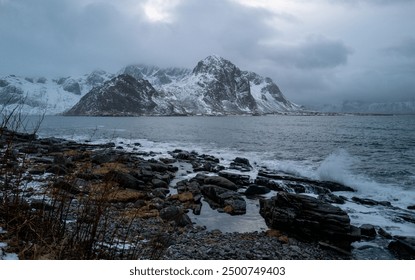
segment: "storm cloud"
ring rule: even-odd
[[[66,75],[83,74],[99,68],[114,72],[129,64],[140,63],[153,64],[165,67],[174,66],[192,68],[201,59],[211,54],[217,54],[230,60],[242,69],[255,71],[262,75],[271,77],[280,87],[288,99],[301,104],[336,102],[363,97],[368,100],[401,100],[411,99],[415,85],[413,81],[414,70],[415,40],[412,35],[414,1],[364,0],[337,1],[333,0],[295,0],[287,2],[256,0],[212,0],[208,1],[192,0],[122,0],[118,1],[100,0],[12,0],[0,0],[0,76],[11,74],[26,75]]]

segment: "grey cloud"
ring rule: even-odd
[[[313,68],[333,68],[342,65],[346,65],[348,56],[352,53],[350,48],[340,41],[326,39],[321,37],[314,37],[297,47],[298,55],[298,60],[295,65],[300,68],[308,69]]]
[[[406,58],[415,58],[415,38],[407,38],[403,40],[400,43],[385,49],[383,50],[388,54],[389,54]]]
[[[2,40],[0,51],[7,54],[3,61],[3,68],[7,67],[9,71],[46,72],[74,72],[87,68],[93,68],[89,65],[98,64],[94,67],[106,66],[100,60],[105,58],[103,55],[110,50],[123,35],[116,32],[119,28],[118,18],[122,20],[116,8],[106,3],[98,3],[80,7],[77,2],[68,0],[58,1],[49,0],[33,1],[16,0],[16,1],[5,2],[0,12],[0,33]]]
[[[329,3],[338,4],[358,4],[363,3],[375,5],[393,5],[405,3],[414,3],[415,1],[415,0],[328,0]]]
[[[330,39],[320,36],[310,36],[304,41],[295,45],[291,45],[277,44],[266,46],[264,52],[269,54],[275,61],[288,67],[295,67],[301,69],[330,69],[347,64],[348,58],[353,52],[350,47],[346,46],[342,41]]]
[[[98,68],[114,70],[130,63],[151,63],[163,66],[182,66],[193,67],[197,60],[215,52],[232,60],[239,57],[252,56],[256,51],[257,42],[265,37],[277,35],[276,29],[269,26],[265,20],[275,16],[264,9],[254,9],[243,6],[233,1],[212,0],[208,1],[182,0],[175,10],[173,23],[151,23],[146,20],[146,16],[139,3],[132,1],[123,2],[126,6],[134,3],[136,11],[134,15],[128,13],[122,3],[110,1],[96,0],[86,4],[76,0],[41,0],[37,1],[23,0],[4,2],[0,11],[0,34],[2,41],[0,52],[10,54],[2,62],[2,71],[24,71],[75,72],[88,71]]]
[[[265,19],[272,17],[271,13],[263,9],[254,9],[242,6],[232,1],[215,0],[205,1],[197,1],[192,0],[184,2],[176,8],[175,13],[176,21],[171,24],[168,28],[161,30],[162,36],[152,37],[156,44],[163,44],[166,46],[161,55],[165,61],[170,61],[180,64],[180,60],[187,61],[187,65],[194,65],[198,59],[201,59],[208,55],[213,53],[224,56],[231,60],[246,56],[252,57],[256,53],[258,41],[269,36],[274,36],[278,33],[265,23]]]
[[[299,103],[345,99],[349,96],[366,96],[374,99],[397,95],[397,90],[402,98],[409,95],[414,85],[412,81],[414,69],[413,61],[414,53],[414,39],[408,39],[368,58],[364,56],[367,47],[357,44],[360,36],[365,36],[365,27],[379,23],[379,28],[387,24],[375,12],[368,17],[367,22],[362,21],[361,32],[357,32],[344,25],[339,28],[350,32],[351,36],[335,39],[330,36],[341,36],[347,33],[326,33],[298,14],[290,14],[291,10],[281,12],[243,6],[232,0],[180,0],[172,11],[172,20],[168,22],[149,22],[142,5],[147,1],[125,0],[116,1],[106,0],[0,0],[0,76],[9,74],[30,75],[62,75],[83,74],[98,68],[114,72],[127,64],[144,63],[162,66],[173,66],[194,67],[198,60],[212,54],[218,54],[232,61],[242,69],[255,71],[274,80],[288,98]],[[390,1],[386,0],[358,0],[352,1],[312,0],[324,9],[328,3],[363,3],[377,5],[415,2],[407,0]],[[406,13],[396,24],[401,32],[410,34],[410,25],[412,17],[406,15],[408,10],[403,4],[404,9],[395,9]],[[390,41],[393,28],[387,27],[381,39],[374,37],[376,42]],[[379,68],[380,73],[363,72],[367,68]],[[305,32],[322,34],[304,38]],[[361,68],[362,72],[355,75],[348,74]],[[390,73],[381,72],[387,68],[394,71]],[[362,59],[362,63],[356,62],[358,54]]]

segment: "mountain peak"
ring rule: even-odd
[[[206,57],[206,58],[202,60],[202,61],[218,63],[222,63],[226,61],[227,61],[227,60],[220,56],[215,54],[213,54]]]
[[[237,69],[237,67],[231,62],[217,55],[211,55],[198,62],[196,66],[193,70],[193,74],[206,73],[214,74],[219,72],[224,69],[227,69],[233,71]]]

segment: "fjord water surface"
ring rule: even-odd
[[[182,117],[78,117],[46,116],[38,133],[42,137],[61,137],[79,141],[106,142],[114,142],[118,145],[124,145],[127,150],[134,143],[140,143],[142,150],[155,152],[166,157],[169,150],[180,149],[213,155],[222,159],[222,163],[227,164],[237,156],[247,158],[256,166],[254,171],[263,166],[269,168],[315,179],[334,181],[348,185],[356,189],[358,194],[343,194],[347,196],[356,195],[382,201],[387,201],[402,209],[415,204],[415,116],[291,116],[274,115],[270,116],[237,116],[215,117],[202,116]],[[405,222],[386,209],[369,210],[360,205],[347,203],[341,207],[348,211],[354,224],[372,223],[389,229],[392,233],[406,235],[415,235],[415,225]]]

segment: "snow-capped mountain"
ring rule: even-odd
[[[104,71],[93,71],[92,73],[78,77],[60,77],[56,78],[36,77],[22,77],[11,75],[0,78],[0,108],[11,110],[19,106],[19,111],[25,114],[58,114],[67,110],[76,104],[82,96],[91,90],[95,86],[101,84],[114,76]]]
[[[173,68],[175,67],[167,68],[160,68],[156,66],[152,66],[140,64],[137,65],[130,65],[122,69],[118,74],[127,74],[137,79],[144,79],[149,81],[155,88],[159,89],[168,84],[175,83],[181,80],[192,73],[191,69],[181,68]]]
[[[161,69],[157,67],[151,67],[140,65],[126,67],[123,72],[135,77],[149,80],[159,93],[157,103],[161,105],[166,113],[175,114],[245,114],[260,113],[258,114],[299,111],[301,107],[288,101],[282,94],[277,85],[269,78],[264,78],[252,72],[242,71],[231,62],[218,56],[209,56],[199,62],[193,70],[177,68]]]
[[[106,82],[103,85],[95,87],[80,99],[78,103],[65,113],[67,115],[90,115],[117,116],[121,115],[125,116],[132,115],[150,115],[158,112],[154,109],[158,106],[151,98],[158,93],[147,80],[140,79],[136,79],[129,75],[125,74],[122,74]]]
[[[70,114],[91,115],[129,115],[152,114],[160,115],[197,114],[219,115],[232,114],[259,114],[289,112],[297,112],[303,108],[292,103],[285,98],[276,84],[269,78],[262,77],[252,72],[242,71],[231,62],[218,56],[210,56],[198,62],[194,70],[181,68],[160,68],[155,66],[137,65],[130,65],[120,70],[116,76],[102,71],[95,71],[87,75],[79,77],[47,78],[24,78],[11,75],[0,79],[0,106],[12,107],[22,103],[22,112],[30,114],[36,113],[57,114],[66,112]],[[139,107],[135,109],[120,106],[135,89],[143,100],[131,99],[129,102]],[[128,75],[141,85],[145,79],[154,90],[144,91],[130,79],[121,75]],[[150,110],[144,99],[151,103],[155,102],[155,107]],[[125,83],[131,86],[125,88]],[[112,104],[114,110],[108,107]],[[108,100],[109,95],[113,103]]]

